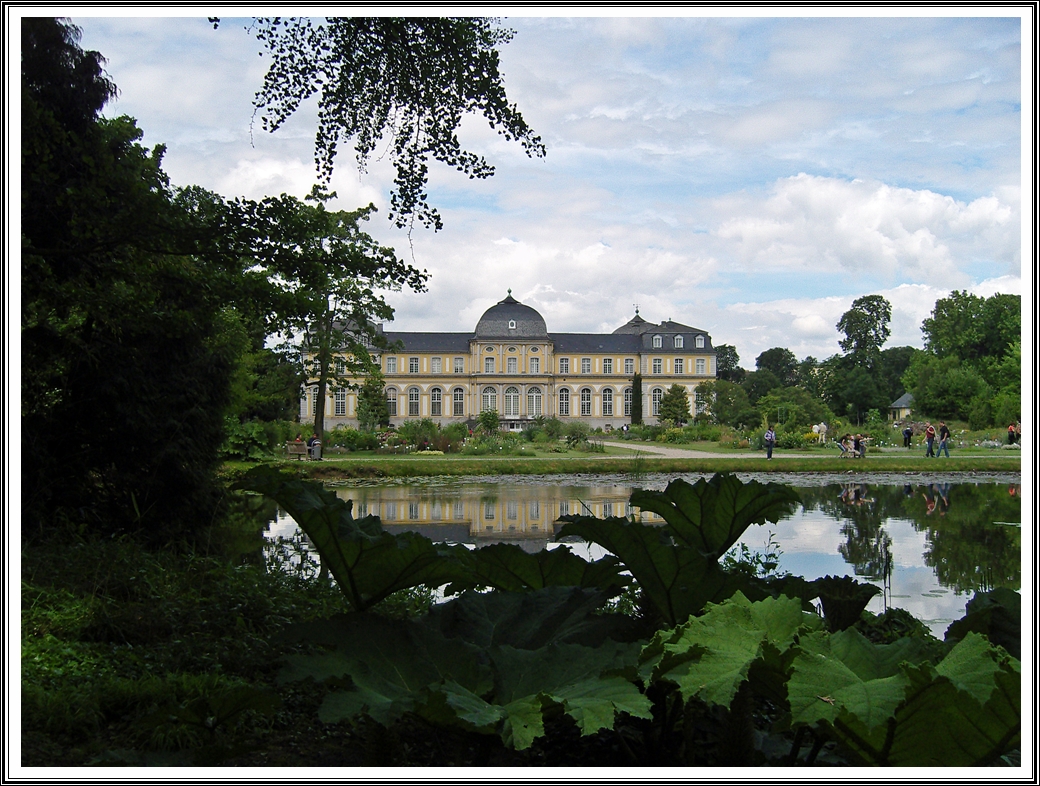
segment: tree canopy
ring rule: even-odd
[[[871,295],[856,299],[849,310],[844,313],[835,327],[846,336],[838,342],[841,349],[852,356],[857,363],[872,368],[882,347],[890,335],[891,305],[887,300],[879,295]]]
[[[939,357],[956,357],[962,360],[974,361],[987,356],[1002,357],[1021,336],[1021,297],[1016,295],[997,294],[985,299],[964,291],[954,291],[947,297],[937,301],[931,315],[921,323],[927,349]]]
[[[401,228],[417,218],[426,226],[441,229],[441,217],[427,201],[428,159],[432,157],[474,179],[492,176],[495,168],[482,157],[462,149],[457,133],[464,115],[477,112],[500,134],[519,143],[529,156],[544,156],[546,147],[508,100],[499,68],[499,47],[507,43],[515,33],[500,27],[495,19],[438,17],[333,17],[324,19],[263,17],[255,19],[251,29],[273,60],[254,102],[264,130],[274,132],[309,98],[318,94],[318,123],[315,140],[315,160],[320,184],[328,185],[340,145],[352,142],[361,172],[386,136],[386,153],[396,169],[395,188],[391,198],[390,218]]]
[[[675,427],[681,426],[688,422],[691,418],[688,393],[684,387],[674,383],[670,388],[663,393],[659,406],[659,421],[671,423]]]
[[[756,358],[756,369],[770,371],[785,386],[797,384],[798,380],[798,361],[794,354],[788,348],[776,347],[765,351]]]

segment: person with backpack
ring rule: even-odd
[[[907,424],[902,432],[904,441],[904,447],[909,449],[911,447],[913,432],[912,425]]]

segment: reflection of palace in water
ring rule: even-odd
[[[419,532],[435,541],[469,542],[523,540],[540,549],[542,542],[553,537],[559,517],[566,515],[587,515],[602,517],[637,515],[644,522],[661,521],[660,517],[649,512],[643,513],[629,504],[630,488],[617,486],[581,487],[540,485],[501,487],[490,484],[480,487],[468,486],[463,489],[420,490],[413,487],[354,488],[335,490],[340,498],[354,500],[354,516],[377,515],[387,531],[408,530]]]

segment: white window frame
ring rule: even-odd
[[[398,392],[396,388],[387,388],[385,392],[386,396],[388,412],[389,416],[396,417],[398,410]]]
[[[527,415],[530,417],[540,417],[542,414],[542,392],[540,387],[535,386],[528,389],[527,394]]]
[[[588,374],[592,373],[592,362],[591,358],[581,358],[581,374]]]
[[[519,417],[520,401],[520,390],[515,386],[508,386],[503,393],[503,409],[505,417]]]
[[[407,393],[408,397],[408,417],[417,417],[420,413],[420,392],[419,388],[414,386],[409,388]]]
[[[607,358],[602,360],[603,366],[603,374],[613,374],[613,359]]]
[[[439,374],[442,373],[442,357],[435,357],[430,359],[431,367],[431,373]]]
[[[484,374],[491,374],[495,373],[495,358],[487,355],[484,359]]]
[[[409,357],[409,374],[418,374],[420,371],[420,359],[417,357]]]
[[[684,358],[675,358],[673,361],[673,374],[683,374],[684,364]]]
[[[397,373],[397,358],[394,356],[387,356],[386,359],[386,374],[392,374]]]
[[[570,390],[567,388],[561,388],[558,393],[558,410],[560,416],[570,416]]]
[[[601,393],[602,403],[602,416],[613,416],[613,405],[614,391],[610,388],[604,388]]]
[[[632,412],[633,391],[631,387],[629,387],[624,389],[623,398],[623,412],[624,416],[631,416]]]
[[[634,360],[633,358],[626,358],[624,361],[624,373],[627,375],[634,374],[635,369]]]
[[[430,392],[431,408],[430,416],[436,416],[438,417],[442,415],[442,404],[443,398],[442,389],[438,387],[433,387]]]
[[[652,403],[652,416],[657,417],[659,416],[661,400],[663,396],[663,390],[659,387],[655,387],[652,391],[651,397]]]
[[[653,348],[662,348],[662,337],[659,335],[655,335],[652,340],[652,344]]]
[[[534,374],[540,374],[540,358],[536,357],[531,357],[528,361],[529,369],[529,373]]]
[[[683,348],[684,345],[683,336],[679,335],[674,336],[673,344],[674,348]]]
[[[453,416],[463,416],[465,407],[465,392],[463,388],[455,388],[453,391]]]
[[[652,374],[663,374],[663,359],[659,358],[653,358],[652,363]]]
[[[706,361],[702,358],[697,358],[695,367],[696,369],[696,374],[701,375],[706,374]]]
[[[347,393],[345,389],[339,389],[334,392],[334,412],[335,416],[346,416],[346,399]]]
[[[518,358],[514,357],[509,357],[506,359],[507,367],[506,372],[510,374],[514,374],[518,373]]]
[[[558,358],[559,370],[560,375],[569,374],[569,358]]]
[[[580,390],[580,416],[586,417],[592,415],[592,390],[587,387]]]
[[[481,411],[497,411],[497,391],[494,387],[488,386],[483,389],[481,395]]]
[[[705,348],[705,337],[702,335],[697,335],[695,341],[696,348]]]
[[[455,357],[453,363],[453,372],[456,374],[461,374],[465,373],[465,363],[464,358],[460,357]]]

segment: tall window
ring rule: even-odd
[[[683,337],[680,335],[676,335],[674,338],[674,348],[683,348],[684,344],[683,341]]]
[[[482,411],[489,410],[497,411],[497,392],[495,388],[489,386],[484,388],[482,392]]]
[[[587,374],[591,373],[592,365],[591,358],[581,358],[581,374]]]
[[[386,371],[388,374],[397,373],[397,357],[386,357]]]
[[[625,388],[623,396],[623,407],[624,409],[623,414],[626,416],[631,416],[632,412],[632,399],[633,393],[631,387]]]
[[[674,374],[684,374],[684,359],[680,358],[675,358],[673,362],[674,364]]]
[[[461,388],[455,388],[453,392],[453,416],[460,416],[464,415],[464,390]]]
[[[662,348],[662,337],[658,335],[653,337],[652,343],[654,348]]]
[[[436,357],[431,359],[431,373],[439,374],[442,373],[442,358]]]
[[[630,358],[626,358],[624,361],[624,373],[628,375],[634,374],[634,359]]]
[[[337,390],[334,395],[334,412],[336,416],[346,416],[346,390]]]
[[[506,363],[507,361],[507,373],[516,374],[518,370],[518,359],[515,357],[508,357]]]
[[[602,414],[605,416],[613,416],[613,390],[609,388],[605,388],[602,392]]]
[[[505,417],[519,417],[519,405],[520,397],[518,388],[514,386],[509,386],[504,393],[504,413]]]
[[[455,374],[461,374],[465,373],[465,367],[464,358],[460,357],[455,357],[453,370]]]
[[[663,367],[663,362],[661,358],[654,358],[652,362],[652,373],[657,374],[661,374]]]
[[[532,374],[540,374],[540,359],[536,357],[531,357],[528,362],[529,368],[529,372]]]
[[[397,390],[393,388],[386,388],[386,395],[388,411],[388,414],[393,417],[397,416],[398,400]]]
[[[590,416],[592,413],[592,391],[588,388],[583,388],[580,392],[580,412],[581,416]]]
[[[419,411],[420,401],[420,392],[417,387],[413,387],[408,390],[408,416],[417,416],[421,413]]]
[[[706,374],[706,365],[704,359],[696,359],[696,374]]]
[[[341,358],[335,358],[335,374],[341,377],[346,374],[346,363],[345,359]]]
[[[442,390],[435,386],[431,391],[431,416],[442,416]]]
[[[663,393],[662,388],[654,388],[652,392],[652,413],[655,417],[659,415],[660,405]]]
[[[309,413],[313,416],[317,414],[318,398],[318,388],[313,386],[310,390],[311,412]]]
[[[613,360],[609,358],[603,359],[603,374],[613,374]]]
[[[485,357],[484,364],[484,372],[488,374],[493,374],[495,370],[495,359],[492,357]]]
[[[542,393],[540,387],[530,387],[527,393],[527,415],[530,417],[540,417],[542,414]]]
[[[565,388],[561,388],[558,393],[559,407],[559,415],[564,416],[569,416],[570,412],[570,391]]]
[[[559,371],[560,375],[569,373],[569,358],[559,358]]]
[[[705,344],[705,337],[702,335],[697,335],[695,342],[697,348],[704,348]]]
[[[419,357],[409,357],[409,373],[414,374],[419,373],[420,368],[419,361]]]

